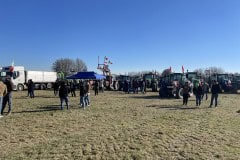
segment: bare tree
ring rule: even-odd
[[[214,74],[223,74],[225,72],[222,68],[218,67],[211,67],[209,68],[211,75]]]
[[[72,74],[72,72],[74,72],[87,71],[87,67],[85,63],[82,60],[78,59],[75,61],[68,58],[63,58],[56,60],[53,64],[52,69],[57,72],[62,72],[67,76]]]
[[[75,71],[79,72],[80,71],[87,71],[87,66],[86,65],[81,59],[77,58],[75,64]]]

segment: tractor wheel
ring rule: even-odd
[[[180,88],[178,91],[178,98],[183,99],[183,88]]]

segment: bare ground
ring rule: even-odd
[[[25,92],[14,92],[13,107],[13,113],[0,119],[0,159],[97,159],[190,159],[240,159],[240,104],[240,96],[236,94],[221,94],[219,97],[220,102],[218,108],[208,108],[210,101],[204,101],[200,108],[195,107],[195,98],[190,98],[188,106],[182,106],[182,101],[178,99],[159,99],[156,93],[149,92],[146,94],[125,94],[121,92],[112,92],[108,91],[95,96],[91,93],[91,106],[85,110],[79,108],[79,97],[70,97],[70,110],[59,110],[59,98],[54,96],[52,91],[36,91],[36,99],[31,99],[25,96],[28,94]]]

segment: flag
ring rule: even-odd
[[[12,63],[9,69],[11,73],[12,72],[14,71],[14,61],[12,61]]]
[[[182,64],[182,73],[184,73],[184,66]]]

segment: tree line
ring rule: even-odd
[[[57,59],[52,65],[52,67],[53,71],[58,72],[60,72],[64,73],[65,76],[67,76],[71,75],[76,72],[82,72],[87,71],[87,67],[84,61],[78,58],[75,60],[67,58],[60,58],[62,59]]]
[[[53,63],[52,68],[55,72],[62,72],[67,76],[71,75],[74,73],[78,72],[82,72],[87,71],[87,67],[86,63],[82,60],[78,58],[75,60],[67,58],[60,58],[62,59],[58,59]],[[211,76],[215,74],[220,74],[227,73],[220,67],[209,67],[207,68],[199,68],[192,71],[195,72],[196,72],[203,77]],[[154,73],[154,72],[159,75],[163,75],[163,76],[171,73],[171,71],[170,69],[166,69],[161,73],[157,71],[148,71],[132,72],[128,72],[128,75],[133,76],[139,76],[150,72]],[[239,75],[239,73],[228,73],[230,74]]]

